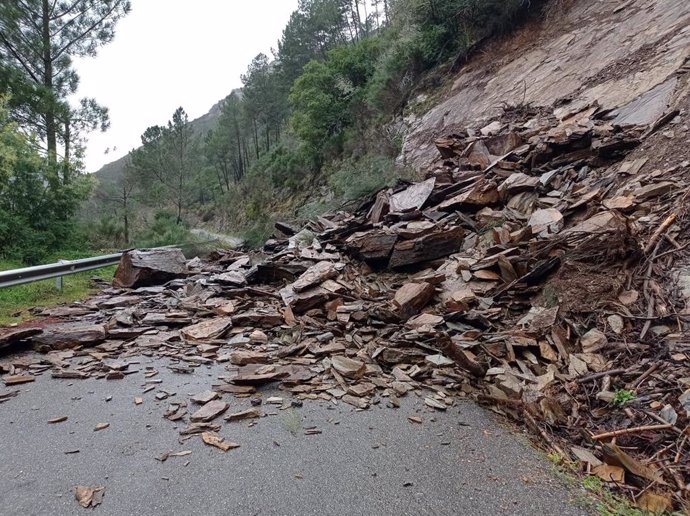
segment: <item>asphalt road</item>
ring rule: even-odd
[[[79,507],[72,492],[75,485],[106,487],[103,503],[94,510],[101,515],[351,515],[463,515],[532,514],[566,516],[586,513],[572,502],[580,493],[569,490],[558,480],[546,459],[506,429],[489,413],[471,403],[462,403],[444,413],[434,412],[412,394],[398,410],[378,406],[358,412],[348,405],[306,400],[302,408],[286,409],[264,405],[264,412],[275,413],[254,421],[223,423],[220,435],[242,446],[226,453],[203,444],[198,436],[181,443],[178,431],[185,425],[162,418],[170,400],[158,401],[154,398],[157,389],[144,395],[144,404],[134,405],[134,396],[142,396],[144,367],[153,365],[160,371],[161,389],[177,394],[170,399],[181,399],[208,389],[224,369],[201,367],[192,376],[168,372],[164,361],[144,357],[136,368],[141,370],[121,380],[55,380],[46,373],[34,383],[20,386],[21,394],[0,405],[0,513],[4,515],[53,515],[82,514],[90,510]],[[249,401],[225,395],[232,413],[250,407]],[[164,452],[191,450],[191,454],[161,462],[155,459]],[[65,423],[47,424],[49,418],[67,416]],[[309,426],[323,430],[319,435],[304,435]],[[423,418],[423,424],[411,423],[407,418],[414,415]],[[110,423],[106,430],[93,431],[97,423]]]

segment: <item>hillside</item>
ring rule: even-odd
[[[597,104],[619,122],[646,123],[657,118],[672,101],[674,90],[680,90],[680,80],[689,71],[686,64],[690,56],[690,5],[685,0],[623,0],[612,2],[581,0],[566,9],[561,2],[552,2],[552,10],[546,19],[529,24],[510,37],[487,46],[456,75],[452,77],[437,103],[426,113],[408,118],[407,134],[399,162],[420,169],[431,162],[436,155],[433,138],[452,132],[479,126],[502,113],[508,107],[532,107],[538,109],[562,106],[564,113],[592,104]],[[627,114],[636,110],[635,119]]]

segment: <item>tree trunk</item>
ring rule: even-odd
[[[125,204],[124,217],[124,242],[125,246],[128,246],[129,242],[129,224],[128,209]]]
[[[42,58],[44,66],[44,71],[43,84],[51,93],[53,90],[53,70],[52,53],[50,33],[50,9],[49,0],[42,0]],[[51,98],[45,109],[46,137],[49,164],[54,165],[57,161],[57,129],[53,103],[54,99]]]
[[[64,143],[65,147],[63,163],[63,183],[68,184],[70,180],[70,164],[71,154],[70,150],[71,142],[71,127],[69,118],[66,119],[65,124]]]
[[[256,159],[258,160],[260,153],[259,145],[258,130],[256,120],[252,120],[254,136],[255,151],[256,155]]]
[[[243,177],[244,173],[244,161],[242,153],[242,144],[240,134],[239,127],[236,122],[235,126],[236,138],[237,151],[238,171],[238,175],[236,175],[236,181],[239,181]]]
[[[356,12],[355,11],[355,7],[351,3],[350,7],[352,19],[352,25],[354,26],[355,30],[355,41],[359,41],[359,31],[358,16]],[[358,3],[357,0],[353,0],[355,4],[359,4]],[[358,9],[358,5],[357,6],[357,11]]]
[[[367,4],[367,0],[363,1],[364,17],[364,24],[365,34],[367,34],[368,36],[369,30],[369,24],[368,15]]]

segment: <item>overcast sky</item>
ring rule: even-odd
[[[271,48],[275,48],[290,14],[297,6],[297,0],[132,0],[132,12],[118,23],[114,41],[101,48],[97,57],[75,62],[81,80],[77,98],[93,97],[110,109],[111,128],[105,133],[91,133],[87,147],[86,168],[90,173],[121,156],[140,144],[140,136],[148,126],[167,122],[177,107],[183,106],[191,120],[203,115],[217,102],[241,85],[240,77],[253,57],[260,52],[269,54]]]

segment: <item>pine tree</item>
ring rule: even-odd
[[[79,79],[72,65],[72,58],[96,55],[98,48],[113,39],[116,23],[130,11],[130,0],[1,0],[0,5],[0,64],[13,71],[12,92],[22,91],[26,94],[24,112],[38,134],[44,138],[49,162],[55,164],[58,156],[58,139],[62,140],[68,159],[75,130],[81,121],[97,119],[95,123],[88,122],[85,127],[90,127],[107,124],[107,111],[92,100],[85,100],[78,110],[72,110],[65,100],[76,91]]]

